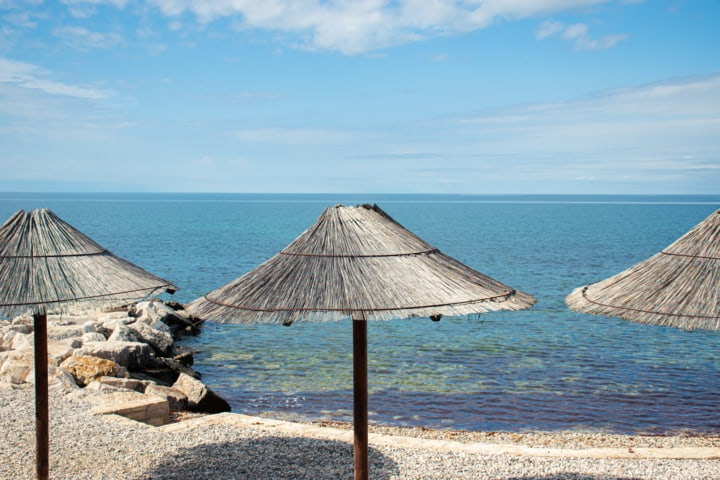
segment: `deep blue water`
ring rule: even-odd
[[[656,253],[720,207],[720,196],[382,195],[111,194],[34,194],[0,193],[0,220],[18,210],[47,207],[111,251],[180,286],[175,299],[185,303],[241,275],[279,251],[315,221],[325,207],[337,204],[377,203],[396,220],[444,252],[505,283],[536,296],[538,302],[531,311],[490,313],[476,318],[444,318],[439,323],[423,319],[369,323],[369,354],[370,422],[474,430],[582,430],[633,433],[687,432],[720,434],[720,332],[688,331],[636,324],[619,319],[581,315],[568,310],[563,299],[573,288],[610,276]],[[349,321],[333,323],[240,326],[206,323],[201,334],[183,342],[198,351],[195,365],[206,383],[230,401],[235,411],[253,414],[270,413],[277,416],[351,420],[352,405],[351,328]]]

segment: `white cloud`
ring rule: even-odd
[[[18,27],[29,28],[34,28],[37,26],[37,22],[32,19],[29,12],[20,12],[16,13],[10,14],[4,16],[4,19],[10,23]]]
[[[563,30],[563,24],[559,22],[555,21],[545,21],[541,23],[541,24],[536,33],[536,38],[541,39],[557,34]]]
[[[68,26],[58,28],[54,30],[53,34],[63,39],[68,44],[76,48],[84,49],[85,48],[108,48],[122,43],[123,39],[121,35],[116,33],[104,33],[91,31],[83,27],[72,27]]]
[[[624,34],[617,34],[615,35],[610,35],[604,36],[597,40],[589,39],[585,37],[578,38],[575,44],[575,50],[581,51],[600,50],[604,50],[612,48],[618,43],[628,38],[628,36]]]
[[[573,41],[575,51],[581,51],[604,50],[612,47],[629,37],[625,34],[619,34],[607,35],[595,40],[590,36],[588,24],[578,23],[566,26],[560,22],[554,21],[545,21],[541,23],[536,32],[536,39],[543,39],[557,35],[567,40]]]
[[[338,51],[345,54],[357,54],[438,36],[457,35],[484,28],[501,19],[517,19],[562,12],[610,2],[614,0],[433,0],[292,0],[137,0],[157,9],[169,19],[169,29],[179,30],[189,22],[184,15],[194,16],[201,28],[218,19],[230,19],[229,25],[238,30],[263,30],[280,34],[288,45],[301,49]],[[118,34],[93,32],[75,27],[59,28],[56,33],[74,46],[88,48],[105,48],[123,42]],[[93,17],[103,5],[125,10],[130,0],[62,0],[71,16],[80,19]],[[579,50],[609,48],[621,39],[617,36],[596,41],[582,35],[577,37]],[[556,22],[544,22],[537,34],[539,38],[545,38],[559,33],[562,26]],[[136,11],[147,11],[146,6],[140,6]],[[573,34],[572,27],[565,34]]]
[[[69,6],[68,10],[70,14],[73,18],[82,19],[89,18],[95,15],[97,11],[96,7],[92,5],[79,5],[77,6]]]
[[[563,37],[570,39],[576,39],[580,38],[587,37],[588,33],[588,28],[586,24],[579,23],[568,26],[563,33]]]
[[[53,81],[46,78],[49,75],[37,66],[23,62],[0,58],[0,83],[12,84],[24,89],[40,91],[46,94],[93,100],[103,99],[113,95],[110,91],[75,85],[71,85]]]
[[[191,13],[203,24],[222,18],[233,18],[240,29],[260,29],[291,34],[301,38],[294,43],[300,48],[336,50],[346,54],[355,54],[435,36],[460,34],[486,27],[499,18],[517,19],[604,3],[611,0],[487,0],[483,1],[439,0],[432,2],[421,0],[269,0],[262,2],[251,0],[146,0],[167,16],[176,17],[184,13]]]
[[[62,3],[66,5],[73,6],[79,5],[83,6],[88,5],[101,5],[108,4],[114,6],[118,8],[124,8],[127,4],[129,0],[62,0]]]

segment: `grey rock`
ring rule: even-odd
[[[142,340],[135,330],[130,328],[126,325],[118,322],[115,325],[114,329],[112,333],[107,339],[110,342],[142,342]]]
[[[27,348],[32,348],[34,345],[34,334],[26,334],[16,333],[12,338],[12,340],[9,346],[11,350],[21,350]]]
[[[166,399],[168,403],[169,409],[172,412],[187,410],[188,406],[188,397],[181,391],[175,388],[152,384],[146,388],[145,393],[149,395],[154,395]]]
[[[191,367],[194,363],[194,357],[192,352],[188,351],[184,351],[179,353],[172,357],[174,360],[187,367]]]
[[[140,302],[134,305],[128,312],[130,316],[135,317],[138,322],[148,323],[148,325],[158,321],[162,321],[162,318],[166,316],[174,313],[174,310],[166,305],[160,299],[151,299],[151,300]]]
[[[149,325],[154,329],[164,333],[171,334],[171,330],[169,326],[167,324],[162,321],[158,320]]]
[[[154,357],[154,352],[151,346],[147,344],[138,342],[112,341],[104,342],[91,342],[83,345],[83,347],[75,351],[74,355],[83,355],[94,356],[114,361],[114,362],[131,370],[136,369],[140,369],[148,365]]]
[[[23,315],[16,317],[11,321],[12,325],[27,325],[31,326],[34,324],[34,320],[32,316],[28,315]]]
[[[82,325],[83,331],[86,333],[94,333],[98,332],[98,328],[101,324],[97,321],[89,320]]]
[[[130,392],[134,390],[115,385],[102,382],[98,380],[94,380],[88,384],[83,388],[84,392],[89,395],[92,394],[102,394],[122,392]]]
[[[29,334],[33,332],[34,328],[32,322],[31,324],[13,324],[5,328],[7,332],[13,332],[21,334]]]
[[[153,347],[160,356],[166,356],[171,353],[173,345],[173,338],[169,333],[157,330],[145,323],[137,322],[128,326],[128,330],[135,332],[135,336],[139,341],[147,343]]]
[[[48,340],[62,340],[72,338],[81,337],[84,333],[83,327],[78,325],[70,324],[72,325],[49,325],[47,331]]]
[[[54,365],[59,365],[73,354],[74,349],[80,347],[81,343],[74,347],[72,341],[69,342],[65,340],[66,341],[48,341],[48,348],[49,362]]]
[[[20,350],[14,350],[0,353],[0,359],[2,359],[2,365],[0,368],[0,377],[12,384],[21,384],[27,382],[29,377],[33,376],[34,368],[34,356],[32,348],[28,348]]]
[[[50,364],[48,370],[48,387],[50,391],[58,391],[66,394],[72,392],[76,391],[80,388],[75,379],[68,371]]]
[[[145,393],[145,391],[152,383],[148,381],[129,378],[122,378],[110,376],[103,376],[97,380],[97,383],[123,389],[135,391],[141,393]]]
[[[231,410],[230,405],[200,381],[186,374],[181,373],[172,388],[178,389],[188,397],[188,409],[195,412],[216,413],[227,412]]]
[[[103,342],[107,340],[103,334],[96,332],[87,332],[81,337],[81,341],[83,345],[84,344],[92,342]]]
[[[138,303],[130,310],[129,314],[136,317],[138,321],[152,325],[159,320],[169,326],[172,332],[176,333],[182,331],[187,330],[193,333],[197,333],[197,325],[201,322],[190,315],[183,309],[177,310],[157,299]]]

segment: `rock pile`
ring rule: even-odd
[[[49,315],[48,322],[49,388],[84,397],[96,406],[96,413],[117,413],[155,425],[167,423],[170,413],[188,410],[193,412],[216,413],[230,411],[229,404],[201,382],[199,373],[192,369],[193,353],[174,343],[180,335],[197,333],[200,321],[186,313],[180,304],[153,299],[135,304],[125,311],[102,313],[95,315]],[[21,316],[9,321],[0,321],[0,382],[19,384],[34,383],[33,319],[28,316]]]

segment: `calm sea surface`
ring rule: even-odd
[[[536,296],[538,304],[528,311],[491,313],[477,318],[444,318],[439,323],[424,319],[371,322],[368,329],[369,354],[370,422],[470,430],[580,430],[631,433],[665,433],[683,431],[720,434],[720,332],[687,331],[635,324],[619,319],[581,315],[568,310],[563,299],[575,287],[603,279],[655,254],[720,207],[720,196],[540,196],[140,194],[34,194],[0,193],[0,222],[17,210],[47,207],[111,251],[180,286],[174,298],[185,303],[245,273],[280,250],[314,222],[325,207],[337,204],[377,203],[396,220],[445,253],[505,283]],[[236,412],[317,419],[352,420],[351,322],[335,323],[241,326],[206,323],[200,335],[182,342],[198,351],[195,366],[207,384],[230,401]]]

